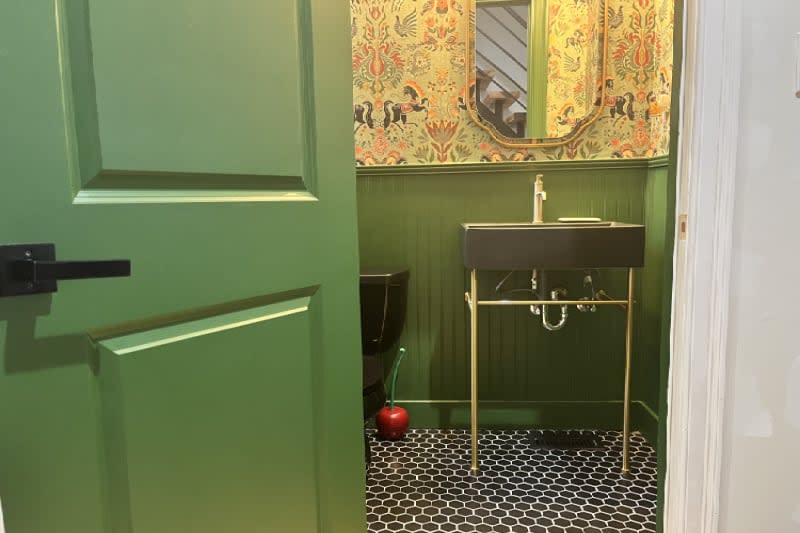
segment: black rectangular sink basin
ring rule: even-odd
[[[579,223],[462,223],[462,245],[464,266],[469,269],[492,270],[567,269],[602,268],[622,268],[643,267],[644,260],[645,229],[643,225],[614,222],[583,222]]]

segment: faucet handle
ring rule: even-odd
[[[534,189],[534,196],[541,198],[542,200],[546,200],[547,195],[545,191],[544,192],[543,174],[537,174],[535,178],[534,186],[533,191]]]

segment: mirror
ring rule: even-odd
[[[599,117],[606,99],[606,91],[610,83],[605,72],[607,44],[605,0],[470,0],[471,9],[467,64],[467,75],[470,88],[469,111],[474,120],[500,144],[516,147],[552,146],[568,143]]]

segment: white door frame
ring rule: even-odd
[[[681,116],[678,162],[678,213],[688,215],[688,238],[678,241],[677,226],[674,266],[673,302],[667,424],[667,463],[664,516],[664,533],[718,533],[718,527],[726,369],[726,352],[736,161],[738,134],[741,60],[741,0],[679,0],[684,2],[685,27]]]

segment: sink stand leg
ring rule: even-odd
[[[474,268],[471,272],[471,299],[472,305],[471,309],[470,364],[471,390],[470,406],[471,408],[471,470],[472,474],[477,474],[479,470],[478,449],[478,364],[477,351],[478,353],[478,312],[479,308],[478,301],[477,271]]]
[[[628,299],[627,306],[625,357],[624,396],[622,466],[622,473],[627,475],[630,471],[630,411],[631,377],[632,348],[633,334],[633,314],[634,292],[634,268],[628,269],[628,290],[627,295]]]

